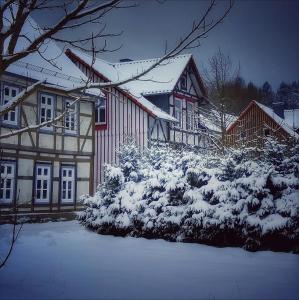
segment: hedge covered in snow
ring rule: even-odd
[[[134,144],[128,144],[121,150],[119,166],[107,165],[106,170],[106,182],[100,186],[94,197],[85,197],[86,210],[80,214],[79,218],[83,224],[103,234],[142,236],[149,238],[162,238],[172,241],[197,242],[221,246],[242,246],[249,250],[269,249],[282,251],[299,250],[299,145],[289,148],[272,140],[258,157],[251,149],[234,150],[224,155],[213,153],[202,153],[183,150],[175,150],[169,147],[154,146],[142,153]]]

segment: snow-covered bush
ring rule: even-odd
[[[213,153],[196,153],[191,151],[174,149],[168,146],[155,145],[141,153],[137,146],[132,143],[124,146],[120,154],[120,166],[106,166],[105,182],[99,186],[95,196],[85,199],[86,210],[79,216],[82,223],[102,233],[141,236],[152,238],[162,238],[174,241],[200,242],[222,246],[235,245],[242,246],[250,250],[264,249],[285,250],[298,249],[299,243],[299,146],[287,147],[271,140],[258,157],[252,149],[232,150],[224,155]]]

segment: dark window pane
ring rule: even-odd
[[[69,190],[68,193],[68,199],[71,199],[71,190]]]
[[[45,97],[42,97],[41,100],[42,104],[45,104],[46,102],[46,101]]]
[[[36,192],[36,196],[39,200],[41,195],[40,193],[40,190],[37,190]]]
[[[3,191],[4,190],[0,189],[0,199],[3,199]]]
[[[46,190],[48,186],[48,183],[45,179],[43,182],[43,189],[45,189]]]
[[[44,170],[44,175],[48,175],[48,169],[46,167]]]
[[[47,190],[43,190],[43,199],[47,199]]]
[[[11,174],[12,172],[12,167],[11,166],[7,166],[7,174]]]
[[[68,176],[71,177],[72,177],[72,170],[68,170]]]
[[[15,121],[15,111],[11,111],[10,118],[11,121]]]
[[[66,181],[63,181],[63,189],[66,189]]]
[[[65,189],[62,193],[62,198],[65,199],[66,197],[66,193]]]
[[[5,169],[5,166],[3,165],[1,165],[1,174],[3,174]]]
[[[37,180],[37,189],[40,189],[41,187],[41,180]]]
[[[100,122],[103,123],[105,122],[105,112],[106,114],[105,109],[100,109]]]
[[[9,88],[7,86],[4,90],[5,95],[8,96],[9,96]]]
[[[42,173],[42,169],[41,168],[37,168],[37,175],[41,175]]]
[[[52,99],[50,98],[47,99],[47,104],[50,105],[52,104]]]
[[[66,175],[66,170],[63,170],[63,177],[67,176]]]
[[[11,188],[11,179],[6,179],[6,188],[9,189]]]
[[[70,180],[68,183],[68,189],[72,190],[70,189],[72,189],[72,182]]]
[[[52,116],[52,112],[51,109],[47,109],[47,120],[50,120]]]
[[[16,90],[13,89],[11,93],[12,97],[15,97],[16,95]]]
[[[10,199],[11,195],[11,191],[8,189],[6,189],[6,199]]]
[[[97,107],[95,110],[95,122],[98,123],[99,121],[98,113],[99,114]]]

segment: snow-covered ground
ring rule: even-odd
[[[75,221],[37,224],[25,224],[10,258],[4,268],[0,270],[0,299],[134,299],[265,299],[298,299],[299,293],[299,255],[284,253],[276,253],[268,251],[253,253],[237,248],[218,248],[197,244],[173,243],[160,240],[148,240],[141,238],[125,238],[99,235],[86,229]],[[9,243],[10,225],[1,225],[0,230],[0,253],[3,258],[5,247]]]

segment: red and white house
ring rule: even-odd
[[[103,180],[103,168],[105,163],[117,163],[117,152],[121,144],[125,142],[128,137],[133,137],[140,147],[147,147],[151,141],[182,143],[197,146],[206,147],[209,143],[209,139],[198,130],[200,126],[199,121],[195,116],[199,106],[206,104],[206,91],[192,55],[188,54],[177,56],[164,62],[139,79],[120,86],[109,88],[104,92],[106,96],[100,99],[96,105],[95,120],[95,171],[94,182],[95,186]],[[114,82],[133,77],[154,64],[159,59],[153,59],[133,61],[127,59],[116,63],[111,63],[97,58],[92,65],[92,57],[76,50],[67,49],[66,53],[81,71],[92,78],[93,82]]]

